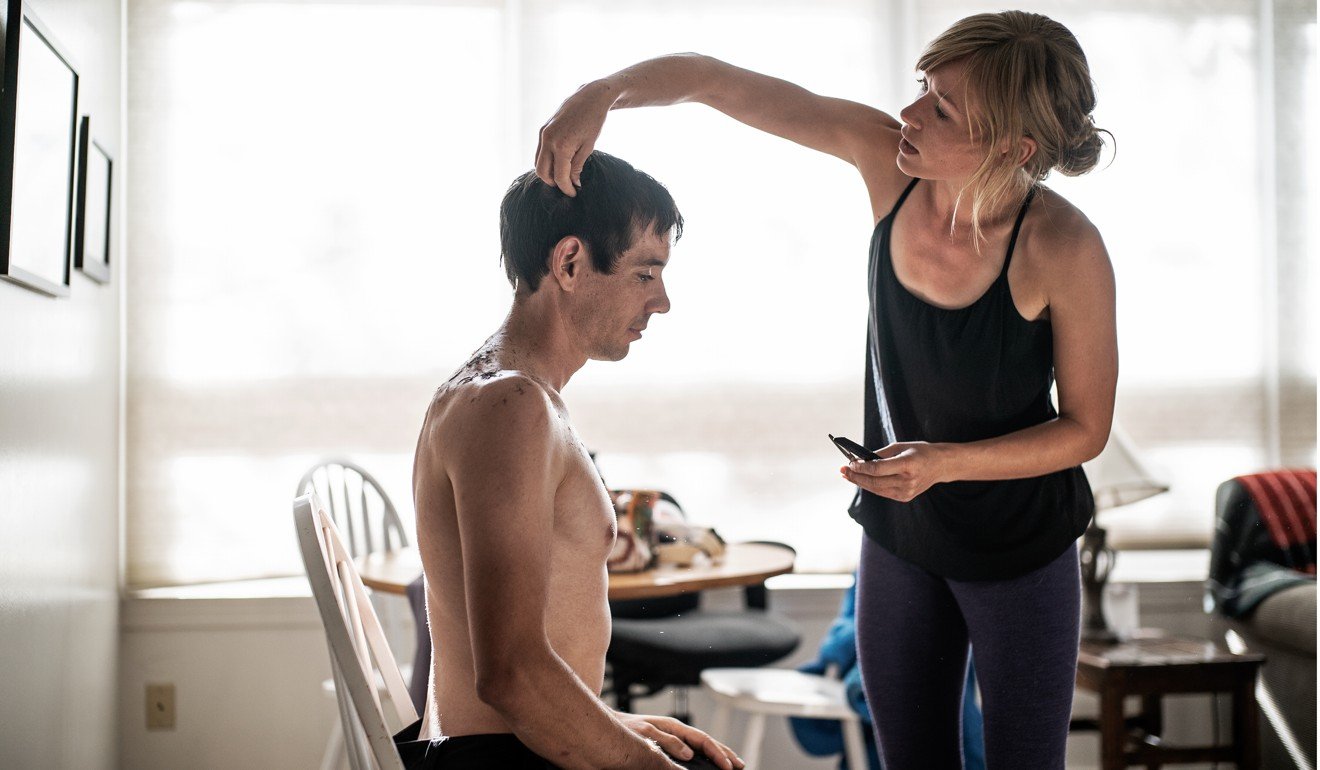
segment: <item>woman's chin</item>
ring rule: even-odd
[[[897,156],[896,161],[896,165],[901,172],[910,177],[917,177],[921,176],[918,169],[919,164],[915,161],[916,159],[900,152]]]

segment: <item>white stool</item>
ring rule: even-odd
[[[767,715],[802,717],[837,720],[842,724],[845,754],[850,770],[868,770],[868,761],[860,718],[847,702],[843,683],[839,680],[791,670],[758,668],[719,668],[702,671],[701,683],[714,697],[717,706],[709,732],[720,741],[727,732],[731,710],[735,709],[749,713],[747,729],[740,752],[748,770],[757,770]]]

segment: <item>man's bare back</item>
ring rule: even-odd
[[[555,488],[552,527],[548,541],[531,544],[549,551],[549,579],[546,598],[546,632],[552,648],[590,690],[598,694],[603,684],[604,658],[611,631],[605,563],[615,539],[615,516],[605,489],[588,454],[571,427],[561,398],[548,384],[504,364],[500,343],[492,341],[436,392],[427,413],[415,460],[414,489],[417,508],[419,544],[428,581],[428,608],[433,648],[439,651],[432,673],[435,702],[428,701],[421,738],[441,734],[453,736],[512,731],[501,715],[478,697],[469,629],[460,523],[449,468],[454,453],[484,451],[481,435],[448,440],[474,421],[483,421],[485,410],[509,410],[508,399],[529,402],[513,406],[544,412]],[[508,560],[523,558],[525,554],[508,553]],[[493,522],[472,521],[467,526],[482,526]],[[500,485],[500,477],[481,481]]]

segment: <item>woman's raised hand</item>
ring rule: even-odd
[[[577,187],[581,185],[580,174],[587,158],[593,150],[613,101],[613,88],[603,81],[595,81],[585,85],[563,102],[557,111],[540,129],[535,162],[536,173],[543,182],[557,187],[570,197],[575,196]]]

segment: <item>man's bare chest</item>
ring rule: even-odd
[[[564,477],[556,493],[554,507],[554,530],[556,541],[571,548],[582,558],[593,562],[598,558],[602,565],[613,546],[616,533],[616,520],[612,503],[597,468],[580,441],[572,436],[573,446],[567,448]]]

